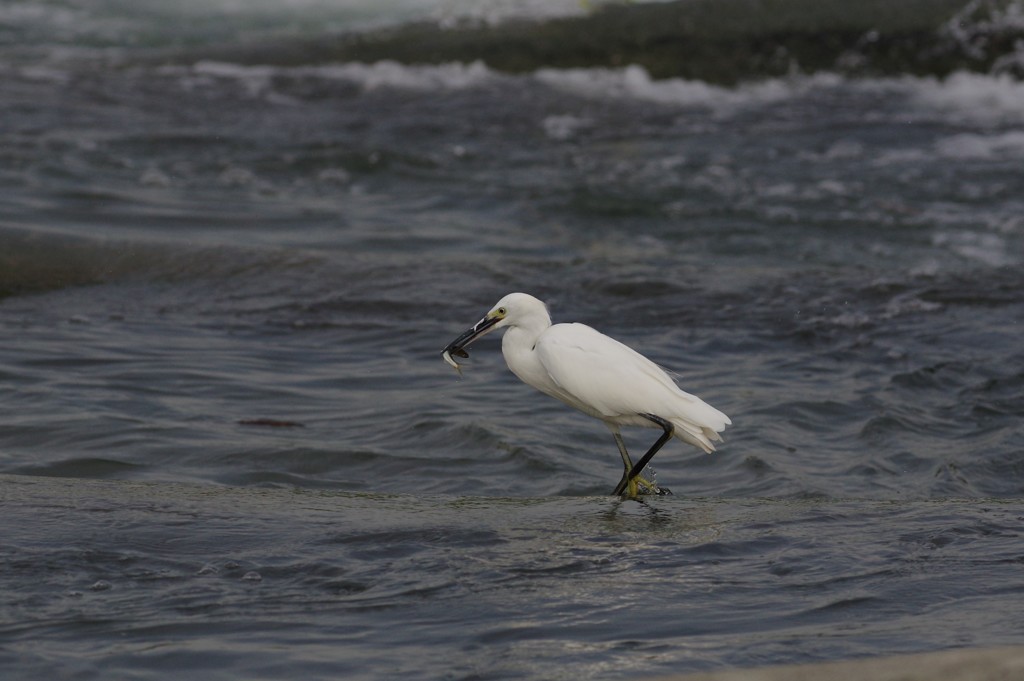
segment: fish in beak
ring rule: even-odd
[[[503,319],[504,315],[495,311],[490,313],[447,345],[442,352],[442,358],[461,375],[461,367],[452,357],[468,358],[469,354],[463,349],[494,329],[495,325]]]

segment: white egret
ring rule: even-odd
[[[728,416],[683,390],[656,364],[627,346],[583,324],[577,323],[552,324],[545,303],[526,293],[511,293],[502,298],[481,320],[446,346],[441,357],[458,371],[461,367],[451,356],[468,357],[465,347],[494,329],[507,328],[502,341],[502,351],[509,369],[525,383],[603,422],[611,430],[624,464],[623,476],[613,493],[620,496],[625,490],[631,498],[637,496],[641,484],[650,492],[659,492],[658,487],[639,476],[649,461],[673,435],[709,454],[715,450],[713,442],[723,440],[718,433],[731,423]],[[620,433],[620,426],[660,427],[664,432],[638,462],[633,465]]]

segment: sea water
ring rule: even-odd
[[[425,16],[444,25],[446,9],[424,4],[224,3],[166,9],[162,3],[10,3],[0,13],[0,335],[0,660],[7,678],[446,678],[599,679],[1021,642],[1024,407],[1024,85],[1003,73],[853,77],[829,71],[750,80],[731,87],[680,78],[657,79],[636,65],[501,72],[480,61],[439,64],[289,62],[308,36]],[[506,370],[494,337],[474,344],[460,380],[440,358],[442,347],[514,289],[546,299],[555,321],[582,321],[629,344],[677,374],[681,384],[734,419],[715,455],[672,442],[652,462],[671,495],[637,502],[610,497],[622,467],[606,428],[521,384]],[[263,63],[207,57],[206,48],[269,33],[289,60],[269,48]],[[657,432],[626,431],[631,451],[643,452]]]

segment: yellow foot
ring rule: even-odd
[[[642,494],[659,494],[659,487],[653,482],[639,476],[634,479],[638,486],[638,492]]]
[[[627,486],[626,493],[629,498],[634,498],[643,495],[661,495],[671,493],[666,489],[661,488],[654,482],[646,479],[640,476],[636,476],[628,481]]]

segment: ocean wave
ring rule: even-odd
[[[905,77],[891,82],[892,87],[907,87],[911,103],[917,108],[948,112],[949,116],[964,117],[974,122],[992,125],[1024,123],[1024,84],[1004,74],[990,75],[965,72],[957,72],[945,79]]]
[[[217,61],[200,61],[190,66],[167,66],[157,69],[165,75],[175,75],[194,84],[224,80],[236,81],[243,84],[250,95],[257,95],[272,91],[274,78],[295,79],[315,79],[323,81],[341,81],[349,83],[364,91],[371,91],[384,88],[417,91],[456,90],[480,86],[497,78],[497,74],[478,61],[469,64],[453,63],[434,65],[404,65],[394,61],[384,60],[373,63],[350,63],[294,67],[263,65],[250,65]]]
[[[815,87],[834,87],[844,79],[836,74],[825,74],[759,81],[731,87],[718,86],[704,81],[675,78],[655,80],[643,66],[632,65],[623,68],[611,69],[604,68],[540,69],[533,76],[538,81],[556,89],[586,97],[639,100],[662,104],[716,108],[732,108],[745,105],[771,103],[787,99]]]
[[[302,80],[350,84],[363,93],[386,89],[424,93],[457,91],[502,84],[533,82],[565,94],[589,99],[645,102],[659,105],[709,109],[722,114],[791,101],[819,93],[852,91],[904,100],[914,114],[934,116],[948,122],[965,121],[989,127],[1024,124],[1024,83],[1004,75],[958,72],[946,78],[907,75],[897,77],[855,78],[832,72],[788,75],[725,86],[699,80],[679,78],[655,79],[644,67],[636,64],[617,68],[542,68],[527,74],[509,75],[489,67],[482,61],[406,65],[390,59],[369,63],[362,62],[295,66],[253,65],[216,61],[200,61],[188,66],[164,66],[157,69],[163,75],[176,76],[189,88],[226,80],[238,82],[251,97],[274,93],[276,81],[292,82]],[[575,129],[586,126],[586,121],[553,118],[546,126],[554,138],[569,137]],[[986,143],[990,153],[1015,150],[1020,144],[1012,135]],[[25,79],[38,78],[36,66],[20,69]]]
[[[723,111],[773,104],[806,96],[813,92],[851,90],[865,93],[905,98],[915,112],[936,114],[947,120],[962,119],[985,125],[1011,125],[1024,123],[1024,83],[1007,76],[960,72],[943,79],[930,76],[912,76],[869,78],[853,78],[834,72],[824,72],[758,80],[727,87],[702,81],[677,78],[655,79],[642,66],[633,65],[622,68],[541,69],[532,75],[539,82],[568,93],[590,98],[632,100],[668,105],[703,107]],[[990,144],[990,149],[1013,149],[1019,145],[1013,135]]]

